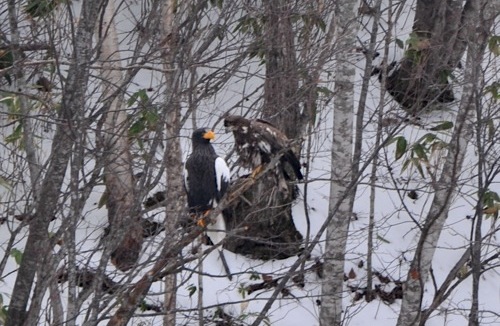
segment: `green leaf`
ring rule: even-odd
[[[396,38],[395,41],[396,44],[400,49],[404,49],[404,41],[398,38]]]
[[[391,242],[383,237],[379,234],[377,232],[376,238],[381,241],[385,243],[390,244]]]
[[[328,97],[332,97],[334,92],[327,87],[323,86],[320,86],[316,88],[318,94],[319,93],[320,93]]]
[[[252,272],[249,279],[252,280],[259,280],[261,279],[260,274],[256,272]]]
[[[2,305],[0,305],[1,309],[0,310],[0,322],[3,322],[1,323],[0,324],[5,324],[7,318],[8,312],[7,307]]]
[[[219,7],[217,8],[222,9],[223,4],[223,0],[209,0],[210,4],[214,7]]]
[[[247,289],[245,285],[245,283],[240,283],[240,286],[238,288],[238,292],[242,297],[244,300],[247,292]]]
[[[99,209],[106,205],[109,198],[109,195],[107,189],[102,195],[99,200],[98,205],[98,207]]]
[[[25,7],[25,11],[33,18],[46,16],[53,12],[54,10],[61,1],[59,0],[28,0],[28,1]]]
[[[435,134],[431,133],[427,133],[418,140],[417,139],[416,143],[420,143],[427,144],[432,142],[437,139],[437,136]]]
[[[19,265],[21,264],[23,255],[23,252],[16,248],[13,248],[10,253],[10,256],[14,258],[15,262]]]
[[[23,135],[22,133],[23,131],[23,127],[21,123],[19,123],[17,127],[14,129],[13,133],[5,137],[5,142],[8,143],[14,143],[21,139]]]
[[[488,47],[489,49],[494,55],[499,56],[500,54],[500,37],[499,35],[495,35],[491,37],[488,42]]]
[[[191,298],[196,292],[197,291],[197,287],[196,286],[191,284],[191,285],[188,286],[187,289],[189,293],[189,297]]]
[[[4,97],[0,98],[0,102],[5,103],[9,110],[8,109],[9,114],[14,115],[20,113],[20,102],[18,97],[16,96],[6,96],[8,97]]]
[[[149,108],[145,108],[139,111],[139,116],[137,120],[133,122],[129,129],[129,137],[137,138],[141,133],[147,130],[154,131],[160,119],[158,113],[155,109],[155,107],[151,107]]]
[[[150,130],[152,129],[152,127],[156,125],[156,124],[159,120],[159,116],[157,112],[157,111],[151,109],[144,111],[143,116],[145,121],[148,125]]]
[[[4,69],[9,67],[13,65],[14,59],[12,51],[6,50],[0,50],[0,69]]]
[[[140,104],[144,104],[148,102],[149,101],[149,97],[147,94],[147,93],[146,89],[141,89],[136,92],[132,94],[132,95],[127,102],[127,104],[129,107],[137,103]]]
[[[388,140],[386,144],[386,146],[388,146],[394,143],[398,140],[399,137],[403,137],[401,136],[396,136],[398,137],[393,137]]]
[[[453,122],[449,121],[445,121],[429,129],[432,131],[438,131],[447,130],[453,128],[454,125]]]
[[[422,177],[423,178],[425,178],[424,172],[420,161],[416,158],[411,158],[411,161],[413,165],[417,170]]]
[[[10,191],[12,189],[11,186],[7,180],[5,180],[1,175],[0,178],[0,186],[1,186]]]
[[[403,164],[402,167],[402,171],[405,171],[412,162],[411,159],[407,159]]]
[[[141,300],[140,305],[139,303],[139,308],[141,312],[145,312],[147,309],[147,304],[145,300]]]
[[[403,137],[401,136],[397,138],[396,147],[395,159],[397,160],[401,158],[406,152],[407,148],[407,140]]]
[[[483,204],[484,206],[493,207],[495,204],[496,203],[500,202],[500,198],[497,192],[491,191],[489,190],[485,192],[483,196]]]
[[[491,94],[494,100],[496,100],[500,99],[500,82],[493,82],[492,84],[485,87],[485,92]]]
[[[417,156],[418,158],[424,161],[428,161],[428,156],[427,158],[426,150],[424,146],[418,143],[417,143],[413,145],[412,150]]]
[[[133,123],[129,129],[129,135],[130,137],[134,137],[138,136],[141,132],[145,130],[145,123],[144,119],[140,118],[140,119]]]

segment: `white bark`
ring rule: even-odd
[[[105,10],[103,31],[107,32],[103,39],[101,50],[99,58],[102,62],[103,96],[104,99],[112,98],[112,101],[107,112],[104,125],[106,149],[108,152],[108,159],[109,166],[106,166],[106,182],[111,183],[108,179],[112,179],[115,177],[120,180],[115,186],[123,192],[129,191],[133,184],[129,146],[126,133],[128,129],[126,112],[123,109],[123,93],[115,97],[113,93],[118,91],[116,87],[119,85],[122,79],[120,54],[118,44],[118,39],[115,25],[112,20],[115,13],[114,0],[109,1]]]
[[[354,90],[355,68],[352,55],[355,46],[357,30],[356,13],[358,6],[358,1],[338,1],[335,9],[337,34],[337,43],[338,51],[336,57],[337,65],[335,79],[335,87],[332,154],[331,169],[331,179],[329,209],[329,216],[333,216],[327,228],[324,261],[324,272],[325,278],[322,284],[322,300],[320,315],[320,325],[342,325],[342,301],[344,294],[343,288],[344,260],[349,222],[352,215],[352,207],[349,198],[352,194],[348,193],[348,186],[352,180],[353,121],[354,113]],[[338,210],[334,210],[338,205]]]
[[[116,12],[113,0],[107,3],[104,15],[103,25],[100,30],[104,34],[99,59],[102,63],[101,77],[103,81],[103,94],[104,102],[108,101],[109,105],[106,115],[104,125],[105,158],[106,162],[104,170],[106,187],[108,196],[107,202],[109,223],[112,237],[116,235],[116,240],[120,244],[115,248],[113,261],[120,270],[127,270],[135,263],[142,243],[142,230],[138,222],[138,217],[134,212],[134,192],[135,185],[133,177],[132,164],[128,134],[128,128],[127,115],[124,109],[123,96],[118,87],[123,78],[121,71],[121,59],[117,33],[113,17]]]

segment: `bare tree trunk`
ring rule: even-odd
[[[464,6],[463,1],[452,0],[436,1],[419,0],[417,2],[414,23],[410,37],[409,45],[404,58],[389,76],[386,86],[391,95],[407,110],[412,113],[417,113],[426,108],[435,107],[437,103],[448,103],[454,101],[454,95],[448,81],[452,71],[458,66],[463,55],[467,44],[466,39],[472,20],[471,12],[476,0],[467,0]]]
[[[479,156],[478,165],[478,204],[476,208],[474,231],[472,237],[471,250],[472,282],[472,299],[471,310],[469,316],[469,326],[480,326],[479,315],[479,287],[482,270],[481,252],[483,243],[482,234],[483,207],[482,206],[484,195],[487,189],[487,184],[484,179],[486,150],[481,131],[484,127],[484,119],[477,119],[475,132]],[[468,54],[471,58],[470,67],[465,67],[471,70],[471,78],[474,83],[480,87],[480,80],[484,80],[482,67],[476,63],[483,61],[484,55],[493,21],[499,14],[500,8],[500,2],[493,0],[486,0],[486,6],[481,5],[481,11],[478,18],[480,23],[473,36],[475,42],[470,42]],[[475,88],[472,96],[477,117],[483,117],[483,109],[481,101],[481,97],[483,90]]]
[[[50,294],[51,308],[53,317],[52,318],[52,324],[55,325],[63,325],[64,323],[64,310],[58,286],[56,280],[52,280],[52,281],[49,287]]]
[[[16,279],[10,303],[6,325],[11,326],[23,325],[26,315],[26,310],[36,273],[44,266],[50,265],[50,258],[51,246],[49,241],[48,226],[57,209],[60,192],[74,141],[74,133],[81,133],[74,119],[77,112],[85,109],[85,91],[90,69],[87,64],[90,60],[92,39],[94,28],[100,8],[100,2],[87,0],[82,3],[81,17],[76,30],[73,59],[63,91],[62,105],[58,117],[60,122],[57,126],[53,140],[50,161],[40,186],[40,192],[44,194],[43,198],[38,198],[35,207],[35,216],[30,220],[29,233],[21,264]]]
[[[115,13],[114,0],[109,0],[105,9],[103,25],[98,29],[106,35],[97,35],[102,41],[99,59],[102,63],[103,96],[108,106],[103,126],[104,136],[105,163],[104,168],[104,178],[106,186],[108,215],[110,230],[109,239],[114,250],[111,255],[112,261],[118,269],[125,271],[131,268],[137,262],[142,246],[142,228],[139,221],[140,217],[138,210],[139,205],[135,201],[135,184],[133,176],[132,163],[128,133],[129,125],[123,101],[123,93],[117,88],[122,80],[120,52],[115,24],[113,20]]]
[[[320,325],[342,325],[342,315],[344,260],[349,224],[352,214],[352,207],[350,197],[355,193],[347,194],[348,186],[352,180],[352,157],[353,145],[354,89],[355,67],[352,61],[352,50],[355,46],[357,33],[356,12],[358,5],[358,1],[337,1],[335,9],[335,17],[338,36],[337,41],[338,51],[336,57],[337,64],[335,77],[333,131],[333,142],[331,152],[331,176],[329,208],[329,215],[334,214],[327,228],[324,261],[324,272],[325,278],[322,284],[322,297],[320,315]],[[333,209],[338,206],[338,210],[334,213]]]
[[[298,92],[299,80],[297,61],[295,56],[296,50],[294,42],[295,36],[292,26],[293,5],[296,1],[285,0],[263,1],[265,13],[267,16],[265,27],[264,37],[266,65],[266,77],[264,87],[264,106],[262,112],[263,118],[268,120],[278,126],[291,139],[299,138],[301,129],[296,126],[302,125],[301,121]]]
[[[481,33],[489,30],[490,26],[480,25],[482,21],[489,21],[492,15],[498,15],[498,5],[493,1],[489,1],[483,12],[483,18],[480,14],[481,9],[486,2],[479,0],[469,2],[469,14],[474,26],[463,26],[469,30],[469,46],[464,79],[465,83],[453,134],[448,149],[448,153],[443,167],[441,176],[436,185],[434,198],[425,221],[417,248],[408,273],[401,309],[398,320],[397,326],[424,325],[427,320],[421,320],[421,309],[424,287],[429,275],[429,270],[435,251],[437,243],[447,217],[450,206],[457,189],[457,182],[460,175],[466,152],[468,142],[472,139],[475,123],[474,108],[476,104],[477,86],[481,67],[477,62],[481,62],[485,44],[481,45],[477,43],[476,29]]]
[[[302,237],[295,227],[292,216],[292,204],[297,197],[296,184],[292,182],[286,182],[286,189],[277,192],[276,187],[278,180],[285,180],[277,166],[275,171],[260,179],[244,196],[247,200],[237,202],[224,212],[228,230],[235,228],[240,229],[234,237],[229,237],[223,247],[230,251],[260,259],[282,259],[297,254]],[[295,1],[288,0],[262,1],[263,14],[265,18],[262,24],[263,31],[258,40],[263,48],[265,60],[264,103],[261,113],[262,118],[271,122],[287,135],[291,140],[300,138],[303,132],[307,130],[303,121],[311,115],[301,113],[299,103],[306,98],[299,96],[299,69],[296,57],[297,50],[295,44],[296,34],[293,27],[293,16],[298,9]],[[308,109],[313,111],[315,88],[307,95]],[[301,142],[295,142],[292,149],[296,154],[300,152]],[[242,178],[236,182],[244,183],[247,178]],[[241,225],[248,226],[244,231]],[[251,217],[252,223],[248,222]]]
[[[39,180],[41,172],[42,172],[37,151],[37,147],[34,139],[35,135],[33,123],[35,121],[30,116],[30,108],[28,105],[26,97],[22,95],[19,97],[21,113],[24,118],[22,119],[23,135],[23,144],[30,173],[31,185],[35,201],[39,195]],[[11,31],[11,41],[12,47],[11,51],[13,60],[14,89],[19,90],[23,90],[27,87],[22,69],[19,63],[22,57],[19,47],[21,43],[21,38],[19,33],[17,12],[16,1],[10,0],[8,6],[9,24]]]
[[[177,220],[185,210],[186,199],[183,184],[182,173],[183,169],[182,156],[180,141],[181,119],[181,109],[178,96],[180,84],[178,78],[180,72],[176,71],[176,58],[179,53],[177,38],[178,32],[175,17],[176,1],[172,0],[168,0],[163,4],[162,11],[162,24],[161,28],[164,39],[164,46],[162,50],[163,64],[165,71],[166,89],[165,93],[166,117],[166,144],[164,156],[165,162],[167,168],[166,173],[166,213],[164,225],[168,238],[165,244],[168,246],[170,242],[178,240],[175,236],[176,230]],[[165,294],[164,299],[165,311],[165,315],[163,323],[166,326],[174,326],[176,321],[175,308],[176,310],[177,277],[176,273],[165,276]]]

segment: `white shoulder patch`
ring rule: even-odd
[[[231,175],[230,170],[225,160],[220,157],[216,157],[218,158],[215,161],[216,180],[217,182],[217,190],[220,191],[221,189],[222,180],[226,181],[224,182],[229,182],[230,180]]]
[[[267,127],[264,129],[274,137],[276,137],[276,134],[271,128]]]
[[[187,191],[189,192],[188,174],[188,170],[186,168],[185,163],[183,167],[183,172],[184,184]]]

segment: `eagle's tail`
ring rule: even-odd
[[[303,175],[301,172],[301,165],[299,160],[292,150],[288,150],[288,151],[284,153],[280,160],[285,177],[289,180],[295,179],[301,180],[303,179]],[[295,178],[291,175],[291,174],[295,174]]]
[[[214,245],[216,245],[222,241],[223,241],[226,236],[227,230],[226,232],[226,227],[223,215],[221,212],[216,218],[213,224],[211,224],[207,225],[207,235],[210,239]]]

